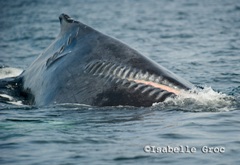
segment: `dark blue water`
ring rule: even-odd
[[[0,24],[0,65],[23,69],[27,68],[34,59],[53,41],[60,31],[58,17],[61,13],[65,13],[109,35],[121,40],[175,73],[197,85],[206,87],[197,94],[186,93],[175,99],[160,103],[148,108],[120,107],[113,107],[101,108],[76,105],[63,105],[41,108],[0,103],[0,164],[14,164],[18,165],[37,164],[153,164],[240,164],[239,154],[240,150],[240,43],[240,1],[234,0],[211,1],[207,0],[165,0],[159,1],[151,0],[147,1],[141,0],[136,1],[125,0],[121,1],[107,0],[98,1],[90,0],[73,0],[56,2],[52,0],[36,1],[11,0],[6,1],[0,0],[1,9]],[[183,149],[174,153],[170,150],[163,152],[167,148]],[[0,76],[11,74],[1,71]],[[12,70],[13,74],[17,71]],[[214,148],[213,152],[210,147]]]

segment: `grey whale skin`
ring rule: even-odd
[[[25,104],[40,106],[46,106],[54,104],[71,103],[75,103],[96,106],[116,106],[120,105],[135,106],[151,106],[154,102],[163,102],[166,98],[178,95],[181,90],[188,90],[195,86],[191,83],[179,77],[163,67],[118,40],[108,36],[80,22],[74,20],[64,13],[59,16],[61,27],[60,33],[47,49],[18,77],[11,81],[19,84],[15,89],[15,94],[17,88],[19,97],[23,98]]]

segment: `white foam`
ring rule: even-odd
[[[173,98],[168,98],[162,103],[154,103],[153,106],[163,106],[164,104],[164,107],[172,106],[183,109],[186,109],[190,111],[228,111],[233,109],[234,99],[235,101],[234,97],[223,93],[214,91],[211,87],[204,87],[203,89],[199,89],[195,88],[189,91],[182,91],[177,97]]]
[[[0,79],[11,77],[15,77],[21,74],[23,70],[22,69],[14,68],[7,67],[5,68],[0,68]]]
[[[7,99],[10,100],[5,102],[15,105],[23,105],[22,101],[18,101],[14,100],[15,99],[11,96],[4,94],[0,94],[0,97],[2,97]]]

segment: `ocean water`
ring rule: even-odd
[[[96,107],[68,104],[45,107],[38,107],[12,104],[0,103],[0,164],[23,165],[52,164],[63,165],[86,164],[197,164],[227,164],[236,165],[240,164],[239,154],[240,150],[240,38],[240,0],[232,0],[213,1],[205,0],[147,0],[124,0],[120,1],[108,0],[71,0],[67,1],[39,0],[32,1],[16,0],[0,1],[1,8],[0,27],[0,66],[10,67],[6,69],[0,69],[0,77],[13,76],[18,74],[29,66],[34,59],[53,41],[60,31],[58,16],[62,13],[68,14],[75,19],[85,23],[97,29],[102,32],[121,40],[175,73],[196,85],[203,86],[204,90],[200,90],[196,94],[189,92],[184,93],[175,99],[170,99],[162,103],[157,103],[147,108],[125,107]]]

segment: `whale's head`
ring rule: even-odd
[[[53,42],[23,74],[24,80],[24,88],[32,92],[35,97],[34,103],[38,105],[46,105],[56,103],[76,103],[100,106],[114,106],[119,105],[142,106],[150,106],[156,102],[162,102],[168,97],[173,97],[177,95],[183,90],[187,90],[193,87],[192,84],[174,74],[170,71],[118,40],[108,36],[80,22],[73,19],[64,13],[59,16],[61,26],[61,30],[58,36]]]

